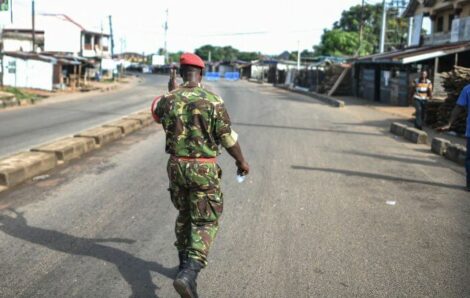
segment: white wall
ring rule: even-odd
[[[4,51],[20,51],[21,49],[26,52],[32,51],[32,41],[26,40],[20,40],[4,38],[3,41]]]
[[[79,54],[81,49],[81,29],[77,26],[70,22],[54,16],[40,16],[40,20],[41,28],[45,32],[44,37],[45,38],[44,45],[44,51],[64,52],[68,52],[76,54]]]
[[[53,87],[53,64],[51,63],[35,60],[25,60],[18,58],[8,56],[4,55],[3,60],[4,74],[3,81],[4,85],[8,86],[24,88],[31,88],[52,91]],[[16,63],[16,71],[10,72],[11,63]]]

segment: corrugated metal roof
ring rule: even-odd
[[[18,58],[25,60],[37,60],[45,62],[47,62],[55,64],[58,60],[54,58],[49,56],[40,55],[36,53],[24,52],[4,52],[3,55],[6,56]]]
[[[80,65],[81,63],[79,60],[74,57],[70,57],[58,55],[59,56],[51,55],[52,54],[42,55],[37,53],[25,52],[4,52],[4,55],[7,56],[18,58],[25,60],[36,60],[50,63],[55,64],[60,63],[58,64],[75,65]]]
[[[406,8],[403,13],[403,17],[413,17],[415,12],[419,5],[419,1],[417,0],[411,0],[408,4]]]
[[[417,62],[447,55],[461,52],[465,51],[470,50],[470,41],[465,42],[453,43],[441,45],[409,48],[402,50],[367,56],[359,58],[354,62],[358,63],[388,63],[407,64]]]

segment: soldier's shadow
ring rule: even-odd
[[[69,254],[91,257],[105,261],[114,264],[122,276],[131,288],[132,292],[131,297],[157,297],[155,290],[159,288],[152,282],[151,272],[156,272],[167,277],[172,279],[176,275],[177,267],[171,268],[164,267],[158,263],[142,260],[125,251],[115,248],[103,245],[98,243],[104,242],[125,243],[130,244],[136,242],[133,240],[116,238],[104,239],[93,239],[77,237],[52,230],[29,226],[26,219],[23,214],[13,210],[9,210],[17,216],[0,214],[0,230],[13,237],[46,247],[53,250]]]

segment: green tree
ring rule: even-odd
[[[173,53],[169,53],[168,57],[170,65],[171,63],[175,63],[179,62],[180,56],[184,53],[181,51],[180,51]]]
[[[315,47],[314,47],[316,55],[335,56],[353,56],[359,48],[359,32],[349,32],[339,29],[334,29],[332,30],[325,30],[321,38],[321,44]],[[362,54],[366,53],[366,48],[370,48],[370,46],[362,46]]]
[[[380,38],[382,15],[382,4],[366,4],[362,10],[361,5],[353,6],[347,10],[343,11],[340,19],[334,23],[331,30],[325,29],[319,45],[314,46],[315,54],[320,55],[342,55],[349,56],[357,54],[362,55],[367,55],[378,51]],[[386,51],[396,48],[400,48],[405,44],[407,31],[408,21],[400,17],[397,10],[390,8],[387,12],[387,18]],[[363,27],[362,42],[360,42],[361,16]]]
[[[200,56],[204,60],[209,60],[209,52],[212,61],[229,61],[240,60],[249,61],[258,59],[261,54],[258,52],[241,52],[237,49],[230,46],[226,46],[222,47],[209,45],[204,45],[197,49],[196,49],[195,53]]]

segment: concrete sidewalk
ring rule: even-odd
[[[139,84],[143,82],[143,78],[132,75],[122,80],[124,81],[110,83],[96,82],[90,82],[90,86],[92,86],[93,90],[82,92],[78,90],[76,91],[67,91],[47,92],[43,92],[36,90],[32,93],[38,94],[41,96],[46,96],[45,98],[38,100],[34,101],[34,103],[16,105],[2,108],[0,106],[0,112],[4,111],[32,106],[49,104],[85,99],[98,96],[104,93],[115,92],[121,92],[135,87]]]
[[[91,96],[95,96],[103,93],[104,92],[111,92],[124,91],[134,87],[143,81],[143,79],[139,77],[134,76],[130,76],[119,82],[108,83],[98,82],[90,82],[90,86],[92,86],[97,89],[91,91],[83,92],[78,91],[74,92],[58,92],[47,98],[40,101],[41,104],[62,102],[67,101],[83,99]]]
[[[379,103],[367,101],[359,98],[348,96],[337,96],[336,98],[345,102],[347,108],[358,113],[363,117],[376,119],[381,117],[384,119],[384,123],[376,123],[388,130],[391,122],[397,122],[402,123],[408,126],[414,126],[414,117],[415,107],[390,106]],[[467,140],[463,137],[457,136],[451,132],[447,133],[442,133],[438,132],[434,129],[427,127],[423,129],[428,135],[428,143],[430,144],[433,138],[437,137],[448,140],[453,143],[465,146]],[[371,113],[377,114],[372,117]]]

